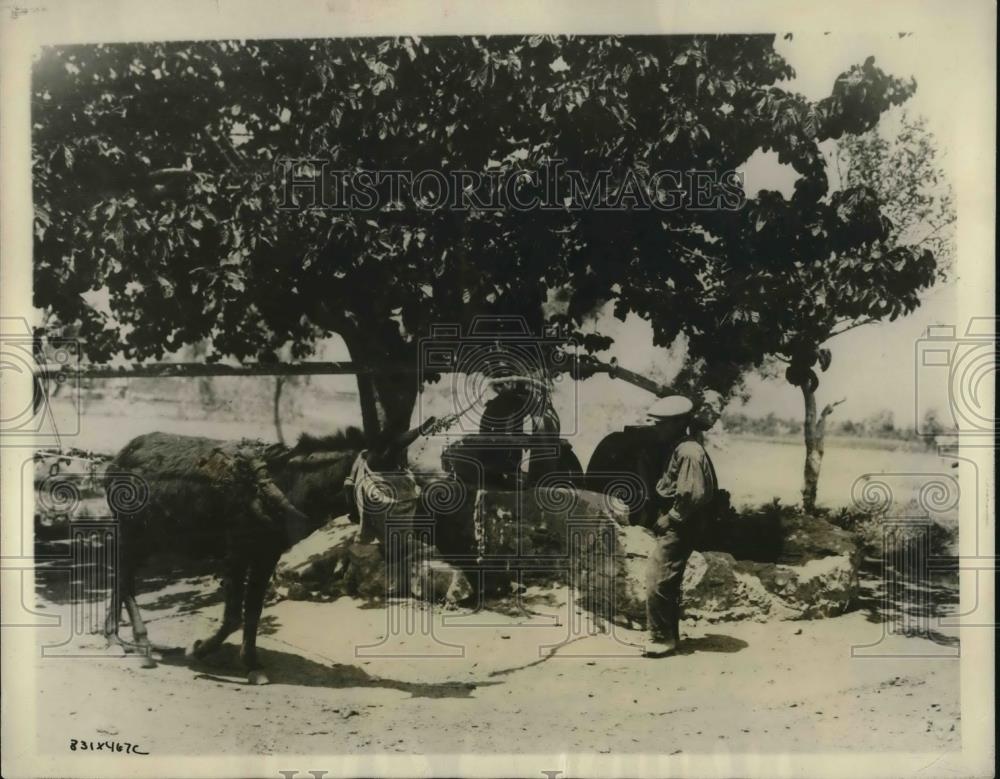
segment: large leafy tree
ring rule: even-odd
[[[838,138],[832,154],[840,186],[810,210],[795,209],[777,193],[763,193],[750,212],[756,212],[753,233],[744,236],[750,245],[783,247],[789,253],[777,262],[760,262],[768,253],[755,248],[738,281],[728,286],[722,295],[734,318],[742,320],[754,356],[762,350],[783,365],[785,378],[802,392],[804,407],[804,439],[803,506],[808,510],[814,509],[824,448],[825,420],[842,400],[817,408],[818,373],[827,370],[832,361],[831,339],[854,328],[907,315],[920,305],[920,294],[945,276],[953,255],[953,224],[955,217],[948,183],[937,161],[934,141],[923,121],[903,114],[886,126]],[[847,229],[858,231],[844,241]]]
[[[838,79],[829,98],[814,103],[779,86],[793,71],[773,49],[773,36],[585,38],[535,36],[170,43],[53,48],[43,52],[34,73],[35,299],[54,324],[76,329],[92,360],[157,358],[185,344],[209,338],[212,358],[273,359],[284,344],[297,359],[308,355],[318,339],[338,332],[363,370],[357,378],[368,432],[408,422],[418,387],[395,372],[416,365],[419,338],[436,322],[466,322],[477,313],[518,313],[538,325],[550,290],[561,290],[568,304],[558,320],[572,330],[598,305],[612,299],[620,317],[634,311],[650,320],[661,345],[687,334],[694,357],[716,368],[703,378],[721,386],[769,352],[770,342],[749,332],[726,290],[751,269],[790,274],[803,261],[822,276],[827,257],[814,249],[826,242],[848,253],[875,230],[879,202],[859,189],[829,203],[821,141],[870,129],[885,108],[907,97],[913,85],[888,77],[868,62]],[[281,207],[288,194],[273,167],[281,158],[325,158],[335,170],[533,171],[556,158],[587,182],[605,174],[621,210],[389,208],[361,212]],[[664,195],[635,183],[636,172],[664,169],[724,172],[740,165],[758,150],[773,151],[801,175],[790,203],[765,193],[740,210],[657,209],[642,200]],[[111,317],[90,303],[94,290],[106,290]],[[609,340],[592,334],[584,342],[588,349],[606,348]]]

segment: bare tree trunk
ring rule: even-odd
[[[210,411],[216,409],[218,405],[218,399],[215,392],[213,377],[205,376],[198,379],[198,385],[199,398],[202,408]],[[190,350],[192,357],[199,361],[204,362],[207,351],[207,342],[203,340],[191,345]]]
[[[826,419],[836,406],[844,402],[845,398],[828,405],[817,415],[815,391],[806,385],[801,386],[805,408],[805,416],[803,429],[806,452],[802,496],[803,509],[807,512],[815,511],[819,476],[824,450],[825,424]]]
[[[283,376],[275,376],[275,385],[273,399],[273,419],[277,437],[279,443],[285,446],[285,440],[282,429],[280,409],[280,403],[282,391],[286,378]]]
[[[210,377],[203,377],[198,380],[199,399],[203,408],[207,410],[214,410],[218,405],[218,400],[214,388],[213,379]]]
[[[801,388],[805,404],[804,437],[806,453],[804,469],[804,479],[802,493],[802,503],[805,511],[810,512],[814,510],[815,506],[820,468],[823,454],[823,441],[822,434],[817,435],[817,418],[815,393],[804,384]]]

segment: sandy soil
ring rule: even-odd
[[[266,608],[260,644],[273,684],[251,687],[238,666],[236,636],[211,660],[191,665],[179,651],[164,651],[159,667],[147,670],[96,635],[81,635],[52,653],[87,657],[38,657],[39,733],[97,740],[113,738],[138,743],[151,754],[256,753],[652,752],[785,751],[948,751],[960,748],[959,665],[955,636],[885,637],[873,657],[851,657],[851,646],[877,643],[883,631],[876,615],[862,611],[811,622],[687,624],[680,654],[666,659],[644,659],[629,642],[643,639],[640,633],[622,630],[613,636],[590,636],[572,627],[581,617],[566,606],[534,606],[521,618],[492,612],[442,611],[407,602],[379,609],[345,598],[331,604],[280,601]],[[168,647],[182,647],[211,630],[222,613],[212,578],[190,577],[145,593],[140,599],[153,641]],[[66,628],[38,630],[41,644],[57,644]],[[66,606],[42,599],[41,613],[68,615]],[[391,617],[412,634],[387,636]]]
[[[249,686],[237,660],[237,636],[210,662],[190,665],[181,652],[165,652],[158,668],[146,670],[98,636],[83,633],[52,652],[76,658],[38,657],[39,734],[65,734],[66,738],[129,740],[153,754],[285,753],[606,752],[950,751],[960,748],[959,665],[955,635],[883,637],[879,614],[867,609],[824,621],[687,625],[680,655],[660,660],[643,659],[633,645],[644,637],[632,631],[589,637],[572,627],[580,618],[567,607],[532,605],[533,614],[517,618],[496,613],[436,612],[409,602],[386,610],[345,599],[327,604],[282,601],[266,608],[260,643],[272,685]],[[800,485],[801,451],[794,446],[735,440],[712,456],[736,502],[761,503],[777,495],[794,502]],[[155,643],[181,648],[211,631],[222,614],[216,585],[209,577],[190,577],[171,583],[161,579],[140,598]],[[274,435],[266,423],[166,420],[154,413],[101,416],[99,405],[88,409],[81,430],[62,443],[112,452],[134,435],[156,429],[228,437]],[[849,505],[853,480],[866,472],[947,472],[948,465],[932,454],[848,449],[828,448],[820,498],[829,505]],[[39,613],[70,615],[58,587],[43,587]],[[53,646],[65,640],[66,626],[38,630],[38,644]],[[415,627],[403,638],[389,630],[390,617]],[[851,646],[877,644],[867,657],[852,657]],[[618,426],[618,418],[592,428],[598,432]],[[290,422],[286,435],[300,431]]]

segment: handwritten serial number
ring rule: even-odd
[[[147,755],[149,753],[141,750],[140,745],[130,742],[108,741],[98,741],[70,739],[69,747],[71,751],[108,751],[129,754]]]
[[[15,20],[22,16],[32,13],[39,12],[43,12],[47,9],[45,7],[37,6],[32,7],[12,6],[10,9],[10,19]]]

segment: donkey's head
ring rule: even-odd
[[[365,446],[364,434],[357,427],[349,427],[332,435],[319,437],[303,434],[292,449],[284,449],[269,460],[269,468],[276,482],[291,502],[318,526],[330,518],[347,512],[348,506],[344,492],[344,483],[358,454]]]

